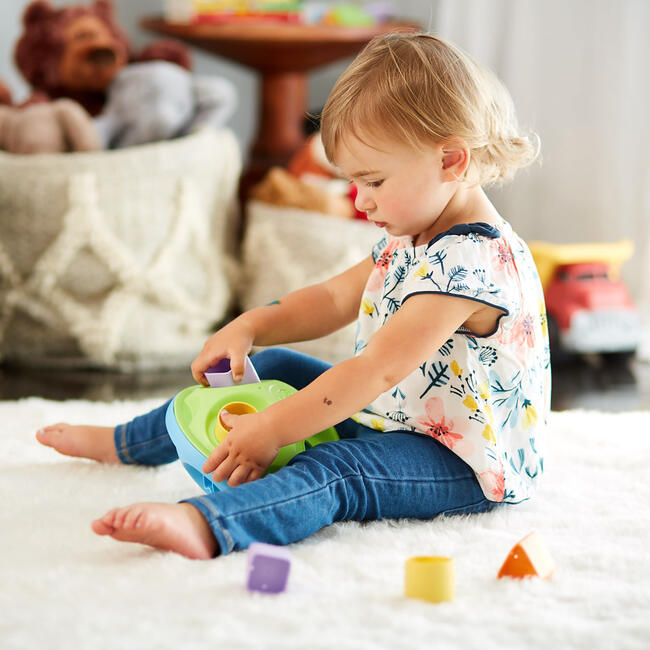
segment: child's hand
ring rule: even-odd
[[[261,413],[239,416],[222,412],[221,421],[226,427],[231,429],[226,437],[213,451],[202,468],[205,474],[213,472],[212,477],[216,483],[228,479],[228,486],[235,486],[260,478],[276,457],[280,448],[274,437],[264,426],[264,420]]]
[[[237,318],[208,338],[199,354],[190,366],[195,381],[205,386],[209,385],[204,373],[209,368],[225,358],[229,358],[232,374],[235,381],[239,382],[243,378],[245,366],[245,360],[252,347],[254,340],[254,336],[247,326]]]

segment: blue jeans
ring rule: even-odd
[[[185,500],[197,508],[207,521],[218,543],[221,554],[246,548],[255,541],[284,545],[300,540],[337,521],[353,520],[360,521],[388,518],[407,518],[428,519],[440,514],[485,512],[499,505],[485,498],[472,469],[450,450],[429,436],[407,432],[380,433],[348,419],[336,425],[341,441],[324,443],[297,455],[282,469],[250,483]],[[116,448],[122,462],[157,465],[177,460],[176,450],[166,431],[165,416],[168,403],[115,429]],[[327,363],[287,349],[271,348],[253,355],[252,360],[260,379],[279,379],[300,390],[331,366]]]

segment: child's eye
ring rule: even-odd
[[[383,181],[383,179],[381,180],[373,181],[369,181],[365,184],[369,187],[376,188],[382,185]]]

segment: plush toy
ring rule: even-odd
[[[155,41],[136,56],[131,52],[128,38],[116,22],[111,0],[96,0],[90,5],[72,6],[56,9],[46,0],[35,0],[26,7],[23,16],[23,32],[17,43],[14,54],[17,67],[35,91],[34,99],[68,97],[76,100],[93,115],[99,114],[104,104],[106,90],[118,72],[131,61],[159,59],[170,60],[189,69],[190,57],[187,48],[178,42],[166,40]]]
[[[51,102],[34,104],[23,107],[0,106],[0,149],[17,154],[50,153],[73,151],[90,151],[100,149],[100,144],[90,116],[80,105],[72,100],[62,99]]]
[[[345,218],[354,218],[354,207],[348,197],[305,183],[281,167],[273,167],[266,175],[263,180],[251,189],[250,197],[257,200],[274,205],[299,208]]]
[[[356,209],[354,203],[357,193],[356,186],[348,184],[346,180],[341,178],[339,170],[328,161],[319,132],[311,135],[289,161],[288,166],[289,172],[306,184],[317,187],[330,193],[346,196],[352,206],[355,218],[366,220],[366,214]]]
[[[0,105],[12,105],[12,100],[11,93],[7,86],[5,86],[0,80]]]
[[[207,125],[217,128],[222,126],[235,110],[237,99],[235,87],[230,81],[216,77],[202,77],[193,75],[176,64],[160,61],[129,65],[119,72],[109,89],[105,110],[94,121],[104,147],[119,148],[167,139],[186,134]]]
[[[323,179],[334,179],[339,177],[339,172],[327,159],[319,131],[309,136],[301,148],[293,155],[288,164],[288,170],[297,177],[305,180],[316,177]]]

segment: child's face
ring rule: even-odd
[[[443,166],[442,146],[431,146],[422,151],[415,149],[410,146],[388,140],[372,140],[372,147],[354,136],[349,136],[341,141],[337,149],[335,163],[344,175],[357,185],[358,193],[355,203],[357,209],[366,213],[369,220],[384,228],[392,236],[417,236],[432,228],[453,194],[452,183],[446,181]]]

